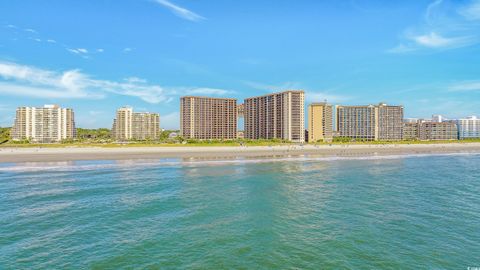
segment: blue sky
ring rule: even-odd
[[[451,118],[480,114],[480,0],[392,1],[369,0],[321,1],[148,0],[56,1],[0,1],[0,126],[11,126],[17,106],[39,106],[52,103],[75,108],[77,127],[110,127],[116,108],[130,104],[136,111],[160,112],[162,128],[177,128],[179,97],[183,95],[201,95],[243,98],[289,89],[302,89],[306,91],[307,103],[326,99],[333,104],[369,104],[381,102],[404,105],[406,117],[429,117],[433,114],[442,114]]]

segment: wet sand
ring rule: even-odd
[[[140,159],[183,158],[226,159],[239,157],[266,158],[276,157],[297,156],[340,157],[361,157],[389,155],[430,154],[461,153],[480,153],[480,143],[449,143],[447,144],[390,144],[334,145],[322,145],[318,146],[312,145],[253,146],[247,147],[234,146],[214,147],[190,147],[186,146],[176,147],[120,147],[116,148],[84,147],[46,148],[18,148],[8,147],[0,148],[0,163],[37,162],[51,162],[81,160],[117,160]]]

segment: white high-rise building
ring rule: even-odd
[[[144,113],[134,112],[131,107],[123,107],[118,109],[116,113],[116,117],[114,120],[112,128],[113,137],[117,140],[121,141],[130,140],[132,139],[137,140],[158,139],[160,135],[160,118],[159,114],[155,113],[151,113],[145,112]]]
[[[15,122],[12,131],[12,139],[17,141],[22,140],[31,140],[31,142],[46,143],[59,142],[66,139],[72,139],[76,137],[75,123],[73,110],[69,108],[62,108],[57,105],[46,105],[43,107],[21,107],[17,108]]]
[[[460,119],[456,120],[458,128],[459,138],[459,139],[463,139],[480,138],[480,119],[475,116],[471,116],[464,119]]]

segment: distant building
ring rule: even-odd
[[[333,138],[333,106],[329,104],[325,103],[311,103],[308,108],[308,137],[304,138],[308,138],[308,142],[315,142],[320,141],[327,142],[331,142]]]
[[[66,139],[72,139],[76,137],[76,132],[73,109],[67,108],[62,108],[57,105],[46,105],[43,107],[21,107],[17,108],[15,122],[12,131],[12,140],[23,140],[27,139],[37,143],[48,143],[59,142]]]
[[[403,137],[403,106],[392,106],[381,103],[378,105],[354,106],[336,106],[336,128],[339,137],[344,137],[356,140],[361,140],[374,141],[378,140],[391,141],[401,140]]]
[[[244,115],[244,104],[241,104],[237,105],[237,115],[240,119],[241,116],[243,119]]]
[[[250,139],[280,139],[295,142],[305,142],[304,123],[304,91],[291,90],[283,92],[245,99],[244,104],[245,138]]]
[[[456,121],[458,128],[459,139],[465,139],[480,138],[480,119],[475,116],[471,116],[466,118],[456,120]]]
[[[406,140],[418,140],[419,138],[419,126],[418,119],[414,119],[416,120],[414,122],[410,120],[404,121],[403,134],[403,139]]]
[[[122,141],[127,140],[137,140],[158,139],[160,135],[160,118],[159,114],[155,113],[139,112],[133,112],[133,109],[129,107],[124,107],[117,110],[116,117],[113,122],[112,130],[113,136],[116,140]]]
[[[426,121],[424,122],[420,122],[418,128],[419,140],[458,140],[458,133],[457,124],[453,121],[436,122],[430,121]]]
[[[431,122],[439,123],[445,121],[446,119],[441,115],[432,115],[432,119]]]
[[[191,96],[181,97],[180,104],[180,135],[187,139],[198,139],[202,140],[209,139],[214,139],[231,140],[237,138],[237,104],[236,99],[226,98],[198,97]]]

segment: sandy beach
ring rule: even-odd
[[[263,157],[308,156],[333,157],[395,155],[450,153],[480,153],[480,143],[449,143],[447,144],[388,144],[382,145],[378,144],[346,145],[309,145],[299,146],[293,145],[271,146],[260,146],[242,147],[238,146],[210,147],[129,147],[110,148],[92,147],[38,148],[14,148],[10,147],[0,148],[0,163],[35,162],[49,162],[83,160],[116,160],[139,159],[182,158],[197,158],[214,159],[244,157]]]

